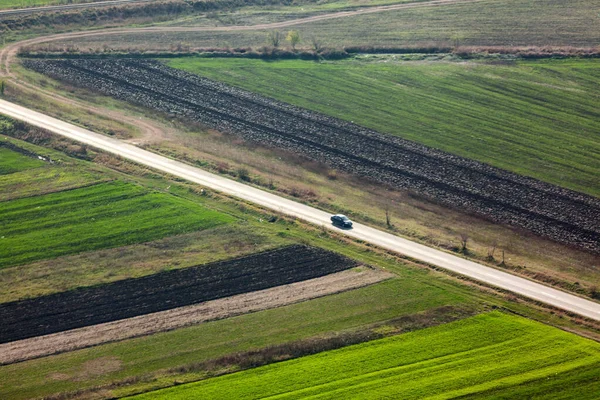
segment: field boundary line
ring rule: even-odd
[[[330,221],[330,213],[209,172],[199,168],[139,148],[115,139],[70,124],[4,100],[0,100],[0,113],[73,140],[78,141],[157,170],[185,179],[189,181],[284,214],[292,216],[321,227],[414,259],[432,265],[439,267],[552,306],[595,320],[600,322],[600,304],[566,292],[480,264],[440,250],[434,249],[401,237],[358,223],[351,230],[341,230],[333,226]]]
[[[288,305],[374,284],[395,277],[392,273],[377,269],[363,266],[361,270],[351,269],[308,280],[228,297],[173,309],[125,319],[7,343],[0,345],[0,365],[13,363],[98,345],[176,329],[211,321]]]

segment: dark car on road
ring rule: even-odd
[[[344,228],[352,228],[352,222],[349,218],[344,215],[340,214],[336,214],[338,215],[333,215],[331,218],[332,224]]]

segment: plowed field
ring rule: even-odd
[[[124,280],[110,284],[55,294],[28,300],[0,304],[0,343],[4,343],[147,314],[217,299],[319,277],[354,267],[358,263],[335,253],[311,247],[297,245],[232,260],[178,270],[169,271],[141,278]]]
[[[170,68],[154,61],[120,60],[55,60],[51,61],[25,61],[26,66],[40,72],[125,100],[134,102],[160,111],[193,119],[214,128],[241,136],[245,139],[287,150],[327,164],[334,168],[370,178],[397,188],[410,190],[444,204],[484,216],[498,222],[524,228],[557,241],[600,252],[600,200],[535,180],[523,177],[470,160],[432,149],[412,142],[389,136],[349,123],[296,107]]]

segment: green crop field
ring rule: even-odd
[[[448,305],[475,309],[477,301],[466,288],[434,278],[425,272],[400,269],[400,279],[393,279],[371,286],[278,308],[262,311],[176,330],[32,360],[0,367],[0,398],[22,399],[43,397],[55,393],[104,385],[133,376],[157,376],[161,378],[169,368],[205,361],[237,352],[259,349],[264,347],[351,330],[361,329],[372,324]],[[115,360],[122,366],[115,370],[86,374],[86,367],[103,360]],[[171,385],[173,381],[168,375],[157,383]],[[112,395],[119,398],[119,393],[115,391]],[[384,267],[394,263],[382,263]]]
[[[4,9],[21,8],[41,6],[62,5],[80,3],[88,3],[101,1],[103,0],[3,0],[0,4],[0,9]]]
[[[86,171],[73,166],[54,166],[45,164],[43,167],[24,170],[4,175],[0,175],[0,201],[4,201],[19,198],[45,194],[84,186],[110,179],[92,171]]]
[[[32,158],[21,154],[4,147],[0,147],[0,176],[34,168],[42,166],[44,164],[41,160]]]
[[[138,186],[119,182],[111,182],[61,192],[3,202],[0,211],[2,246],[0,250],[0,267],[8,266],[61,255],[148,241],[169,235],[203,229],[232,221],[232,218],[188,201],[169,195],[151,192]]]
[[[317,37],[325,46],[390,46],[394,47],[415,46],[465,45],[470,46],[571,46],[596,47],[600,38],[600,19],[597,15],[599,10],[595,0],[573,0],[566,2],[551,0],[483,0],[432,7],[428,6],[335,19],[309,23],[294,27],[304,39],[304,45],[310,44],[309,37]]]
[[[322,46],[338,48],[348,46],[418,47],[463,46],[561,46],[596,47],[600,41],[600,22],[596,0],[571,0],[567,2],[554,0],[482,0],[474,2],[418,7],[298,24],[292,27],[279,29],[284,33],[292,29],[300,32],[299,48],[311,48],[313,36]],[[78,47],[84,51],[90,48],[101,49],[105,46],[112,49],[149,49],[168,50],[179,44],[194,47],[258,47],[268,45],[267,31],[258,29],[245,31],[154,32],[82,37],[61,41],[61,45]],[[340,2],[325,3],[302,5],[276,8],[245,8],[224,14],[218,19],[203,16],[172,21],[169,25],[254,25],[300,18],[322,13],[339,11]],[[348,6],[357,6],[355,2],[349,2]],[[281,46],[289,46],[284,41]]]
[[[357,123],[381,132],[395,135],[502,168],[596,196],[600,195],[600,183],[597,178],[600,170],[600,76],[596,61],[570,60],[519,62],[499,65],[481,62],[400,61],[394,56],[365,56],[364,59],[317,63],[310,61],[285,61],[269,62],[245,59],[214,59],[188,58],[169,61],[169,65],[250,90],[293,104]]]
[[[493,312],[449,324],[301,358],[133,397],[137,399],[241,399],[274,397],[284,399],[398,398],[407,399],[438,398],[529,398],[533,384],[536,398],[554,398],[595,399],[600,391],[600,344],[520,317]]]

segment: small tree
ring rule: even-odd
[[[460,233],[460,241],[461,247],[460,251],[464,254],[466,254],[468,251],[467,247],[467,243],[469,239],[469,235],[467,233],[463,232],[464,233]]]
[[[451,40],[455,51],[459,49],[461,41],[466,37],[463,34],[459,33],[454,33],[450,38]]]
[[[386,201],[385,206],[385,212],[386,224],[387,228],[393,228],[393,225],[391,221],[390,207],[390,203]]]
[[[287,35],[286,40],[290,42],[291,45],[293,50],[295,51],[295,48],[298,43],[299,43],[300,39],[300,35],[297,31],[291,30],[293,31],[289,31]]]
[[[267,36],[268,38],[269,44],[276,48],[278,47],[281,41],[282,34],[278,31],[273,30],[273,31],[268,32]]]
[[[487,254],[487,260],[489,261],[493,261],[495,260],[494,256],[498,243],[495,241],[493,241],[491,245],[488,249]]]
[[[320,42],[315,36],[311,36],[310,38],[311,46],[312,44],[312,49],[317,53],[321,51],[322,47],[321,43]]]

